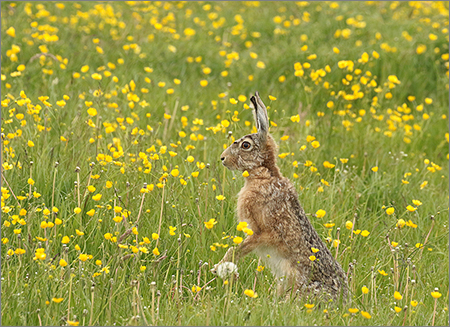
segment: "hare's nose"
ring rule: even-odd
[[[226,156],[221,156],[221,161],[224,161],[225,157]]]

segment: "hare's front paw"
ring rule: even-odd
[[[227,279],[230,275],[234,275],[237,279],[239,276],[238,271],[238,267],[232,262],[221,262],[217,264],[211,269],[212,273],[217,275],[218,276],[222,279]]]

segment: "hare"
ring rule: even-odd
[[[299,202],[296,190],[291,182],[281,174],[276,162],[277,152],[277,146],[269,131],[269,122],[267,110],[257,91],[250,99],[254,110],[254,116],[258,133],[247,135],[236,141],[221,154],[222,165],[231,170],[247,171],[249,175],[245,180],[245,184],[238,194],[237,213],[240,222],[245,221],[253,233],[234,249],[229,249],[220,263],[231,262],[234,258],[234,262],[253,251],[263,259],[279,281],[278,292],[286,295],[290,288],[293,294],[320,296],[327,295],[333,299],[346,298],[348,293],[347,277],[339,264],[334,258],[311,224]]]

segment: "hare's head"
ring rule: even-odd
[[[263,167],[267,168],[272,175],[279,175],[279,171],[276,165],[277,145],[271,136],[268,131],[269,125],[267,110],[257,91],[255,95],[250,98],[253,109],[254,116],[258,133],[253,134],[249,134],[237,140],[224,151],[221,155],[221,159],[224,166],[231,170],[250,171],[256,168]]]

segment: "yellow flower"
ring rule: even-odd
[[[52,301],[56,303],[59,303],[63,301],[63,298],[52,298]]]
[[[361,236],[366,237],[370,234],[370,232],[366,230],[364,230],[361,232]]]
[[[35,253],[35,257],[32,259],[36,260],[38,259],[41,260],[45,260],[46,256],[45,249],[43,248],[40,248],[36,249]]]
[[[395,291],[394,294],[394,298],[399,301],[402,299],[402,295],[397,291]]]
[[[30,140],[27,142],[28,147],[29,146],[30,147],[34,147],[34,142]]]
[[[174,177],[177,177],[179,174],[179,170],[178,169],[174,169],[171,171],[171,175]]]
[[[81,212],[81,208],[77,207],[75,209],[74,207],[74,212],[75,214],[79,214]]]
[[[60,259],[59,264],[61,267],[66,267],[68,265],[66,261],[64,259]]]
[[[64,236],[61,241],[61,243],[66,244],[70,242],[70,238],[68,236]]]
[[[257,293],[252,290],[248,289],[247,288],[244,292],[245,295],[252,298],[257,298],[258,294],[257,296]]]
[[[80,254],[79,256],[79,260],[83,261],[84,263],[87,259],[88,261],[88,255],[84,254]]]
[[[326,168],[330,168],[330,169],[335,167],[336,166],[328,161],[325,161],[323,164],[324,167]]]
[[[383,270],[378,270],[378,271],[381,275],[385,276],[389,275]]]
[[[347,221],[345,225],[347,229],[351,230],[353,227],[353,223],[351,221]]]
[[[247,170],[245,170],[242,174],[242,176],[246,178],[247,176],[248,178],[249,174]]]
[[[359,312],[359,309],[355,308],[349,308],[348,311],[353,314],[355,314]]]
[[[266,66],[264,62],[260,61],[258,61],[256,65],[257,67],[261,69],[265,69]]]
[[[312,247],[311,246],[311,250],[314,254],[315,253],[319,252],[319,249]]]
[[[248,223],[244,221],[243,221],[238,224],[236,229],[239,231],[241,231],[248,226]]]
[[[376,166],[374,167],[373,167],[370,169],[374,172],[377,172],[378,171],[378,167]]]
[[[429,181],[423,181],[425,182],[421,183],[420,188],[421,189],[425,188],[427,186],[428,182]]]
[[[192,288],[192,291],[194,294],[200,291],[201,289],[202,288],[196,285],[195,284]]]
[[[76,230],[76,234],[79,236],[83,236],[84,234],[85,233],[77,229]]]
[[[403,228],[406,224],[406,223],[403,219],[399,219],[396,224],[397,227],[399,228]]]
[[[210,219],[208,222],[204,222],[206,228],[208,229],[212,229],[217,222],[214,218]]]
[[[152,233],[152,239],[154,240],[158,240],[159,239],[159,235],[156,233]]]
[[[238,236],[233,238],[233,242],[236,244],[240,244],[243,240],[243,238]]]
[[[102,197],[102,194],[99,193],[93,196],[92,195],[92,199],[95,201],[99,201]]]
[[[397,84],[400,84],[401,83],[398,79],[396,75],[389,75],[388,78],[389,82]]]
[[[253,231],[251,229],[247,228],[243,228],[243,230],[242,231],[248,235],[251,236],[249,235],[253,235]]]
[[[86,212],[87,215],[92,217],[95,213],[95,209],[92,209]]]
[[[155,247],[152,251],[152,253],[156,256],[160,255],[160,253],[157,247]]]
[[[226,199],[223,195],[220,195],[216,196],[216,199],[220,201],[224,201],[222,200]]]
[[[361,310],[361,314],[364,318],[369,319],[371,318],[371,316],[368,312],[362,311]]]
[[[309,257],[310,261],[315,261],[316,259],[317,258],[313,255],[312,255],[310,256]]]
[[[15,32],[15,28],[11,26],[12,27],[10,27],[6,30],[6,34],[12,37],[15,37],[16,36]]]
[[[436,299],[440,298],[442,295],[441,293],[435,290],[436,291],[431,292],[432,297]]]
[[[291,118],[290,118],[292,122],[300,122],[300,116],[298,115],[293,115],[295,116],[291,116]]]
[[[402,308],[401,308],[397,306],[395,306],[394,309],[396,313],[398,313],[402,311]]]
[[[393,207],[389,207],[391,208],[386,209],[386,213],[389,215],[392,215],[394,213],[395,209]]]
[[[269,99],[273,101],[277,100],[277,98],[271,95],[269,95]]]
[[[175,230],[178,228],[171,226],[169,226],[169,233],[171,236],[175,236],[176,235],[175,232]]]
[[[88,115],[92,117],[96,116],[97,114],[97,110],[94,108],[89,108],[87,111]]]
[[[369,293],[369,289],[365,286],[363,286],[362,289],[362,293],[364,294],[368,294]]]
[[[416,49],[416,53],[420,55],[421,54],[425,52],[427,48],[426,45],[420,44],[419,44]]]
[[[423,205],[422,204],[422,202],[418,200],[412,200],[413,204],[417,206]]]
[[[316,213],[316,217],[318,218],[322,218],[326,215],[326,211],[322,209],[319,209]]]
[[[146,266],[140,266],[140,271],[143,272],[146,270]]]
[[[418,209],[413,207],[414,206],[408,205],[406,208],[408,211],[413,212],[416,210]]]
[[[410,302],[411,306],[416,307],[418,305],[418,301],[414,300],[413,300]]]
[[[304,306],[308,309],[312,309],[315,305],[316,304],[310,304],[306,303]]]
[[[68,320],[67,323],[71,326],[79,326],[79,321],[74,321]]]

